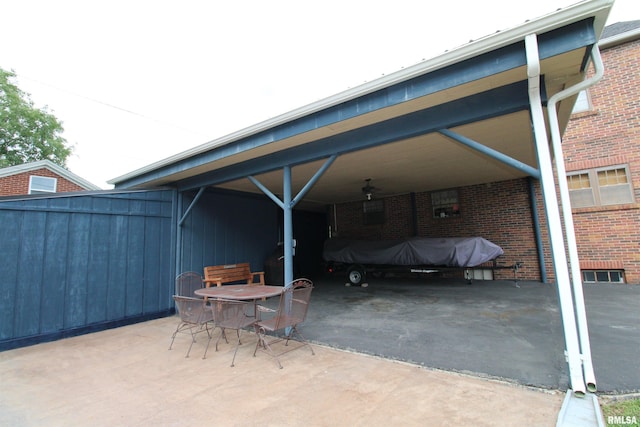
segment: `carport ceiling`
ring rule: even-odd
[[[380,189],[375,192],[375,197],[380,197],[507,180],[526,176],[521,172],[437,133],[424,135],[341,155],[304,198],[305,202],[323,205],[363,199],[362,189],[367,178],[372,178],[372,185]],[[532,135],[517,132],[517,128],[528,128],[530,122],[528,110],[463,126],[453,130],[532,166],[536,166]],[[294,193],[303,187],[325,161],[319,160],[292,168],[292,182]],[[281,194],[283,178],[282,169],[255,176],[258,180],[276,194]],[[248,179],[242,178],[217,186],[222,188],[246,192],[260,192]]]
[[[320,101],[193,149],[111,181],[119,188],[148,188],[170,186],[186,191],[208,186],[251,193],[261,192],[246,176],[252,175],[275,194],[282,194],[283,166],[291,165],[294,195],[306,184],[330,155],[338,155],[336,160],[304,198],[305,204],[320,207],[329,204],[363,199],[362,188],[369,177],[379,190],[376,197],[458,187],[521,178],[524,173],[465,146],[439,133],[440,129],[446,128],[537,169],[536,153],[530,121],[524,36],[537,33],[541,62],[542,86],[546,98],[584,79],[584,69],[590,50],[602,32],[611,4],[609,0],[592,0],[575,5],[501,33],[490,36],[376,81]],[[559,104],[560,129],[565,128],[575,99],[568,99]]]

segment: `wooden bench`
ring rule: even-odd
[[[203,281],[206,287],[211,287],[212,285],[221,286],[225,283],[240,282],[252,285],[265,285],[264,272],[251,272],[250,265],[249,263],[239,263],[237,264],[233,264],[213,266],[208,266],[204,267],[204,277]],[[255,280],[257,276],[258,281]]]

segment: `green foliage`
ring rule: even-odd
[[[0,168],[46,159],[64,167],[67,157],[71,154],[72,148],[62,136],[63,128],[62,124],[53,114],[49,113],[46,107],[39,109],[35,107],[28,94],[20,90],[11,80],[17,76],[12,72],[8,72],[0,67]]]
[[[612,426],[623,425],[631,427],[636,426],[636,427],[640,426],[640,399],[632,399],[630,400],[624,400],[602,405],[601,407],[604,418],[608,426]]]

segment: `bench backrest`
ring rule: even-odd
[[[224,283],[236,282],[253,283],[253,274],[251,271],[249,263],[240,263],[234,264],[212,266],[208,266],[204,267],[204,281],[207,287],[214,285],[220,286]]]

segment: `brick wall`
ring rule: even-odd
[[[637,202],[640,198],[640,78],[640,41],[636,41],[609,48],[602,52],[605,74],[601,81],[589,90],[593,110],[574,115],[568,125],[563,138],[563,148],[567,172],[606,166],[628,165],[636,202],[632,204],[574,209],[574,220],[581,267],[587,269],[624,269],[627,283],[640,284],[640,206]]]
[[[346,203],[336,205],[337,229],[341,238],[353,238],[369,240],[405,238],[410,236],[433,237],[483,237],[501,246],[505,253],[499,260],[500,264],[511,265],[517,262],[524,262],[523,268],[519,273],[519,278],[527,280],[540,280],[540,276],[527,179],[514,180],[473,186],[458,189],[460,216],[441,218],[433,218],[431,199],[429,192],[402,195],[385,198],[386,223],[379,225],[363,225],[362,201]],[[495,279],[512,279],[514,273],[510,270],[496,270]],[[548,242],[546,235],[546,225],[542,223],[544,240]],[[551,265],[549,258],[546,266]]]
[[[0,178],[0,196],[20,195],[29,194],[29,177],[34,175],[48,177],[57,178],[57,187],[56,192],[66,192],[83,191],[85,189],[70,181],[45,168],[39,169]]]
[[[605,66],[605,76],[590,92],[593,111],[576,114],[571,119],[563,137],[563,147],[567,172],[623,164],[629,167],[636,200],[633,204],[575,209],[573,215],[580,260],[582,269],[624,269],[627,283],[640,284],[640,202],[640,136],[640,85],[639,76],[640,40],[603,50],[602,55]],[[403,195],[385,199],[386,222],[381,225],[363,226],[361,201],[336,205],[337,223],[341,238],[389,239],[413,236],[436,237],[481,236],[501,246],[505,252],[501,262],[509,265],[520,260],[525,264],[519,274],[523,280],[540,280],[540,275],[527,180],[523,179],[467,187],[458,189],[461,213],[459,217],[433,218],[430,193],[417,193],[413,196]],[[543,203],[539,183],[534,181],[534,192],[538,210],[547,280],[551,283],[555,280]],[[512,273],[508,270],[497,271],[496,279],[511,279]]]

